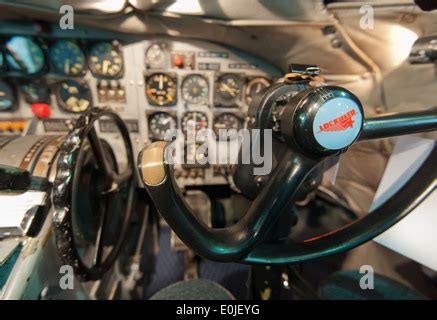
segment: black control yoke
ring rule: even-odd
[[[155,142],[144,149],[139,156],[139,172],[145,187],[163,218],[181,239],[192,249],[203,257],[218,261],[238,261],[256,264],[291,263],[312,259],[352,248],[370,240],[386,230],[413,210],[436,186],[436,174],[437,152],[435,147],[413,177],[394,195],[370,214],[352,224],[323,236],[295,244],[288,239],[267,240],[266,235],[278,218],[295,200],[298,189],[309,173],[328,157],[346,152],[349,146],[358,141],[383,138],[428,131],[437,130],[437,109],[414,112],[391,114],[365,118],[361,104],[356,96],[344,88],[333,86],[309,87],[289,98],[280,116],[281,135],[286,144],[287,149],[265,185],[244,216],[239,222],[226,228],[216,229],[209,227],[197,219],[186,202],[176,183],[173,172],[171,143],[163,142]],[[283,83],[269,88],[260,104],[266,104],[287,93],[288,84]]]

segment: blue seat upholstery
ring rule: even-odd
[[[381,275],[374,274],[374,289],[360,289],[360,280],[364,275],[356,271],[341,271],[333,274],[327,278],[319,288],[319,293],[322,299],[331,300],[422,300],[427,298],[400,283],[399,283]]]
[[[203,279],[195,279],[197,280],[180,281],[166,287],[159,291],[150,298],[150,300],[235,300],[231,293],[226,290],[225,288],[214,282],[209,280]]]
[[[374,289],[360,289],[360,279],[364,276],[357,271],[341,271],[333,274],[327,278],[319,289],[320,298],[327,300],[423,300],[428,298],[397,282],[383,276],[374,274]],[[196,279],[198,280],[180,281],[166,287],[155,294],[149,299],[153,300],[232,300],[235,298],[227,290],[215,282],[205,279]]]

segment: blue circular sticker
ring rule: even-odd
[[[319,144],[325,148],[332,150],[338,150],[348,146],[355,140],[360,132],[363,120],[363,116],[357,103],[352,99],[338,97],[330,100],[320,107],[314,119],[313,128],[314,137]]]

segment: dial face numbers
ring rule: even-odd
[[[45,83],[41,82],[31,82],[20,85],[20,90],[22,94],[24,99],[28,104],[43,103],[48,103],[50,100],[50,92],[48,87]]]
[[[163,73],[156,73],[147,78],[145,92],[149,103],[155,106],[162,106],[175,105],[177,98],[177,84],[176,79],[167,74]]]
[[[166,132],[170,130],[176,129],[176,121],[174,117],[167,113],[163,112],[158,112],[150,115],[148,120],[148,124],[149,130],[153,138],[157,140],[164,140]]]
[[[219,140],[223,140],[232,139],[236,138],[238,134],[237,133],[242,127],[242,120],[235,115],[231,113],[224,113],[219,115],[215,119],[213,128],[216,136]],[[233,130],[230,132],[227,130]]]
[[[181,122],[182,130],[185,136],[188,134],[195,136],[197,133],[203,130],[208,128],[208,118],[206,114],[202,112],[197,111],[193,111],[191,112],[187,112],[184,114]]]
[[[4,81],[0,81],[0,112],[3,111],[9,111],[14,108],[16,101],[14,93],[12,87]]]
[[[166,53],[160,44],[156,43],[150,46],[147,50],[145,55],[146,57],[146,62],[148,67],[151,68],[160,68],[164,67],[166,63],[167,55]]]
[[[85,56],[81,49],[75,42],[66,40],[59,40],[52,45],[50,49],[49,54],[50,60],[56,71],[61,74],[74,76],[82,74],[84,73],[86,63]]]
[[[193,74],[186,77],[183,81],[181,86],[182,96],[184,100],[190,103],[195,104],[200,104],[208,102],[209,88],[208,83],[206,79],[202,76],[198,74]]]
[[[260,78],[255,78],[253,79],[247,84],[245,92],[246,103],[249,105],[251,103],[253,96],[264,91],[264,89],[265,89],[270,86],[270,85],[269,81],[265,78],[259,77]]]
[[[89,66],[93,74],[97,76],[106,77],[112,78],[121,76],[123,69],[123,61],[122,54],[119,48],[115,45],[111,43],[105,42],[99,42],[92,46],[89,53]]]
[[[6,60],[10,68],[13,70],[21,72],[25,74],[35,74],[43,70],[45,63],[45,57],[44,53],[42,49],[35,41],[28,37],[20,36],[14,36],[6,41],[6,51],[7,49]]]
[[[72,80],[68,80],[61,83],[58,88],[57,95],[58,102],[61,107],[65,111],[73,113],[78,113],[83,112],[90,108],[92,105],[91,91],[87,85],[78,83],[77,81]]]
[[[218,79],[216,83],[215,90],[216,99],[218,104],[224,106],[234,106],[241,96],[242,88],[242,80],[238,75],[234,74],[224,74]]]

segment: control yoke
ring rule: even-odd
[[[280,135],[287,149],[270,176],[267,182],[242,219],[234,225],[219,229],[209,227],[197,219],[186,202],[175,181],[171,159],[171,142],[156,142],[146,147],[140,154],[138,159],[140,175],[145,187],[160,213],[169,225],[186,244],[201,256],[215,261],[237,261],[255,264],[294,263],[316,258],[352,248],[372,239],[389,228],[413,210],[436,186],[436,167],[437,151],[435,147],[413,177],[392,197],[366,217],[331,233],[300,243],[295,243],[288,239],[280,239],[272,240],[272,236],[266,237],[279,216],[296,201],[297,191],[307,176],[326,158],[344,153],[353,144],[359,141],[383,138],[435,130],[437,129],[437,108],[422,111],[381,115],[373,117],[365,117],[361,103],[355,95],[346,89],[335,86],[308,87],[296,94],[289,94],[280,117]],[[262,117],[276,100],[290,93],[291,87],[288,83],[280,83],[269,88],[260,101],[258,110],[255,115],[257,128],[265,129],[262,123],[267,121]]]

